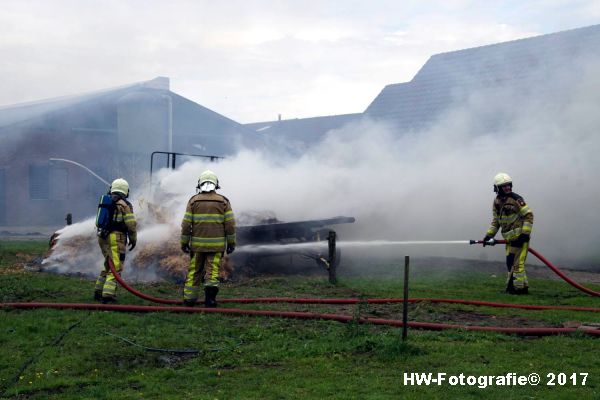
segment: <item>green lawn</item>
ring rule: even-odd
[[[459,330],[439,332],[410,330],[408,342],[402,344],[400,328],[323,321],[206,314],[128,313],[39,309],[27,310],[0,310],[0,398],[47,399],[395,399],[403,398],[530,399],[600,398],[600,339],[581,334],[537,338]],[[373,265],[371,279],[353,275],[341,276],[337,286],[328,285],[326,276],[269,276],[224,285],[218,298],[281,296],[308,297],[402,297],[401,264],[396,265]],[[503,278],[484,273],[462,272],[441,276],[432,270],[412,272],[410,297],[445,297],[534,304],[565,304],[600,307],[600,301],[577,291],[561,281],[531,280],[533,295],[515,298],[501,292]],[[20,265],[32,256],[44,254],[46,242],[4,242],[0,244],[0,301],[90,302],[93,290],[93,281],[89,279],[24,271]],[[491,325],[559,326],[566,321],[600,323],[600,313],[553,311],[533,311],[440,304],[419,303],[410,305],[410,320]],[[452,386],[447,381],[441,385],[421,386],[404,384],[404,373],[425,372],[472,376],[540,373],[543,383],[537,386]],[[402,305],[353,305],[349,306],[270,304],[246,304],[239,308],[331,312],[354,315],[401,319]],[[180,286],[164,284],[134,285],[139,289],[160,297],[179,297]],[[548,373],[565,373],[570,378],[565,385],[546,386]],[[120,289],[120,304],[149,304]],[[142,347],[197,350],[196,354],[156,352]],[[572,373],[589,373],[585,386],[581,385],[582,375],[576,375],[577,386],[570,381]],[[231,303],[221,307],[239,307]]]

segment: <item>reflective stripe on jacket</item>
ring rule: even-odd
[[[120,197],[113,197],[116,205],[113,221],[114,230],[122,232],[127,234],[130,243],[137,243],[137,225],[136,221],[131,203]]]
[[[181,244],[188,244],[193,252],[221,252],[225,251],[227,245],[235,246],[236,243],[234,215],[229,200],[225,197],[213,191],[206,193],[200,193],[192,197],[188,202],[184,216],[181,225]]]
[[[487,232],[488,236],[493,237],[501,228],[501,233],[504,239],[508,241],[512,241],[518,238],[521,233],[531,234],[533,223],[533,213],[530,207],[527,205],[522,197],[515,193],[511,192],[506,196],[497,196],[494,201],[493,206],[493,218],[490,226]]]

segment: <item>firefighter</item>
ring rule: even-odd
[[[201,284],[204,288],[205,299],[204,303],[206,307],[217,307],[216,297],[219,290],[219,269],[222,258],[225,251],[229,254],[233,252],[236,244],[235,223],[234,216],[229,200],[215,191],[220,188],[218,179],[214,172],[207,170],[200,175],[197,187],[197,194],[189,199],[181,227],[181,248],[183,252],[189,253],[191,258],[183,293],[183,298],[185,306],[194,306],[198,298]]]
[[[129,251],[133,250],[136,245],[137,240],[136,223],[132,205],[127,199],[129,195],[129,183],[124,179],[120,178],[113,181],[109,190],[112,199],[113,209],[113,215],[110,223],[108,227],[99,232],[98,239],[101,250],[105,260],[104,267],[96,281],[94,297],[96,300],[100,300],[104,303],[116,302],[116,294],[117,282],[109,267],[109,258],[113,263],[116,271],[121,272],[125,259],[126,247],[129,242]]]
[[[501,233],[506,242],[506,262],[508,273],[506,291],[511,294],[528,294],[528,282],[525,270],[525,265],[532,229],[534,216],[532,211],[521,196],[512,191],[512,179],[507,173],[498,173],[494,179],[494,190],[497,195],[493,203],[493,218],[490,226],[483,240],[483,246],[496,235],[497,231],[501,228]]]

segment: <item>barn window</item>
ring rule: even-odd
[[[29,165],[29,195],[30,199],[49,199],[49,194],[50,190],[49,179],[50,174],[49,171],[49,166],[45,165]]]

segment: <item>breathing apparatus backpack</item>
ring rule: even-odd
[[[111,230],[115,212],[116,206],[111,194],[107,193],[101,197],[99,201],[97,215],[96,219],[97,235],[104,238],[107,237]]]

